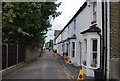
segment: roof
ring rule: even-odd
[[[77,38],[75,34],[68,39],[76,39]]]
[[[57,37],[66,29],[64,28],[68,28],[66,27],[76,18],[83,9],[87,6],[87,2],[85,2],[82,6],[81,8],[80,6],[80,8],[77,12],[73,17],[62,30],[59,34],[55,39],[57,39]]]
[[[76,35],[74,33],[74,35],[69,38],[69,37],[66,39],[59,42],[60,43],[64,43],[64,42],[69,40],[72,39],[76,39]]]
[[[101,32],[101,29],[95,26],[98,24],[96,24],[91,26],[90,27],[90,28],[80,33],[81,34],[83,34],[89,32]]]
[[[68,41],[69,40],[69,36],[68,38],[63,41]]]

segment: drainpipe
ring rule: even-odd
[[[82,49],[81,51],[82,47],[81,45],[83,44],[79,41],[80,49],[80,65],[83,65],[81,63],[82,59],[81,61],[82,56],[81,58],[82,54],[81,56],[82,52],[81,53]]]
[[[102,38],[103,36],[102,41],[102,64],[101,62],[102,69],[104,72],[104,78],[106,81],[107,69],[107,2],[105,1],[104,3],[104,0],[102,0]]]
[[[107,79],[107,2],[105,2],[105,17],[106,15],[105,20],[105,22],[106,26],[105,24],[106,28],[105,26],[106,30],[105,33],[106,37],[104,38],[106,38],[105,42],[106,40],[106,44],[105,48],[106,46],[105,51],[105,79]]]
[[[102,70],[104,70],[104,0],[102,0],[102,38],[103,36],[102,41],[102,61],[101,62]]]
[[[7,43],[3,43],[7,46],[6,50],[7,48],[6,53],[6,71],[8,67],[8,44]]]

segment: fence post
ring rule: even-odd
[[[16,63],[17,66],[18,62],[18,55],[19,51],[18,53],[19,49],[19,45],[17,45],[17,54]]]
[[[8,44],[7,43],[3,43],[7,46],[6,50],[7,48],[6,54],[7,52],[6,57],[6,71],[8,67]]]

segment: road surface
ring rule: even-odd
[[[56,57],[53,57],[51,53],[48,51],[44,51],[44,55],[43,53],[42,57],[39,58],[33,62],[14,72],[9,75],[3,78],[6,79],[70,79],[70,77],[63,67],[62,66],[58,61]]]

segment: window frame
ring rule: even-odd
[[[68,34],[69,36],[69,32],[70,28],[69,27],[71,26],[68,26]]]

